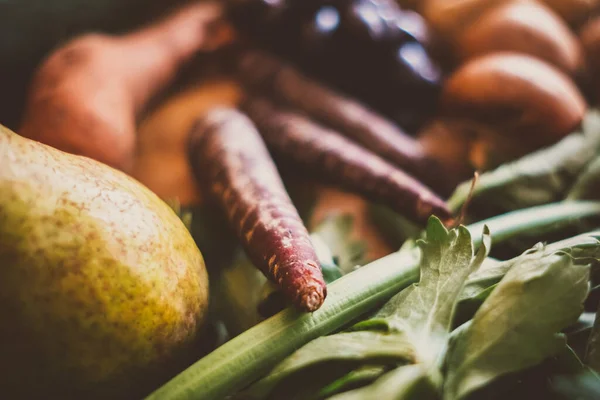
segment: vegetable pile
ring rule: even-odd
[[[136,141],[136,119],[153,97],[173,80],[182,65],[198,52],[207,52],[229,40],[225,29],[219,24],[220,8],[210,3],[192,3],[160,21],[129,34],[117,37],[101,34],[90,34],[79,37],[65,44],[49,56],[39,68],[32,82],[19,132],[23,136],[45,143],[67,152],[88,156],[114,167],[126,171],[130,169]]]
[[[257,325],[231,340],[201,360],[153,394],[150,398],[221,398],[234,393],[262,376],[266,376],[239,394],[239,398],[324,398],[359,387],[364,392],[345,393],[368,399],[380,390],[393,390],[386,398],[459,398],[508,373],[517,372],[565,352],[572,366],[568,373],[583,374],[587,371],[565,344],[564,337],[556,334],[577,321],[589,289],[588,278],[591,266],[596,268],[600,249],[597,233],[592,232],[546,246],[541,244],[505,263],[487,257],[490,246],[490,232],[498,232],[498,243],[512,237],[555,227],[557,221],[572,220],[600,213],[600,203],[579,202],[572,204],[555,204],[518,211],[448,232],[435,216],[430,219],[423,241],[418,242],[421,250],[410,241],[399,251],[365,266],[341,278],[330,285],[328,298],[321,309],[312,314],[301,314],[290,308]],[[342,328],[392,298],[373,315],[329,336],[320,336]],[[486,343],[489,335],[495,338],[486,352],[479,354],[481,345],[471,350],[471,339]],[[501,316],[508,322],[504,326],[493,321]],[[473,256],[474,245],[481,247]],[[292,353],[298,346],[307,345]]]
[[[223,3],[190,3],[164,19],[118,37],[93,33],[70,41],[49,56],[33,78],[20,134],[64,151],[92,158],[129,174],[141,174],[134,162],[138,149],[151,147],[136,131],[139,121],[171,91],[189,83],[190,69],[205,78],[211,68],[229,84],[225,104],[200,105],[178,146],[178,165],[189,166],[185,179],[167,174],[159,164],[151,167],[182,187],[190,204],[166,198],[202,251],[210,277],[210,307],[202,332],[207,354],[167,381],[154,382],[150,399],[470,399],[541,398],[554,400],[600,398],[600,269],[600,113],[598,106],[600,59],[600,5],[578,1],[442,0],[413,1],[371,0],[231,0]],[[324,186],[352,194],[368,205],[365,218],[395,251],[377,260],[368,259],[369,239],[352,233],[353,216],[339,213],[314,222],[316,189]],[[176,130],[159,124],[158,144]]]

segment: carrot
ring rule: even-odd
[[[433,214],[446,221],[451,218],[451,214],[444,201],[436,196],[431,190],[387,161],[336,132],[326,128],[297,113],[280,109],[266,98],[248,98],[242,106],[259,129],[268,147],[282,163],[292,163],[294,168],[298,168],[334,183],[374,201],[386,204],[399,213],[416,222],[423,223]]]
[[[91,33],[76,38],[57,50],[46,59],[35,73],[29,91],[23,119],[19,131],[22,135],[65,151],[89,157],[123,170],[128,170],[131,166],[134,151],[136,117],[152,96],[165,87],[174,77],[179,67],[199,50],[209,50],[227,38],[222,35],[224,25],[218,24],[221,19],[221,9],[218,5],[205,3],[193,3],[178,10],[163,20],[123,36],[110,36],[105,34]]]
[[[442,192],[447,192],[453,189],[448,187],[436,162],[428,156],[417,141],[405,133],[396,125],[357,101],[336,93],[332,90],[307,77],[290,65],[275,57],[260,51],[246,51],[241,55],[237,65],[237,75],[243,83],[253,89],[263,90],[272,94],[278,99],[329,125],[343,134]]]
[[[200,184],[225,211],[229,221],[253,263],[270,279],[278,285],[288,300],[301,310],[312,312],[321,306],[326,296],[326,287],[316,254],[307,231],[284,187],[283,183],[263,141],[253,124],[244,114],[233,109],[219,108],[212,110],[197,122],[190,135],[189,155],[194,173]]]

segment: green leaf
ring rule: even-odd
[[[358,267],[366,263],[366,242],[361,240],[357,240],[352,237],[352,231],[354,223],[354,219],[352,215],[348,214],[342,214],[326,217],[312,232],[312,237],[326,245],[331,253],[334,263],[344,274],[352,271]]]
[[[191,232],[192,228],[192,215],[191,211],[187,210],[183,210],[179,199],[166,199],[165,202],[175,213],[184,224],[187,229]]]
[[[291,381],[294,374],[306,374],[319,367],[321,377],[326,372],[322,365],[336,361],[359,361],[365,363],[400,362],[422,363],[436,369],[449,335],[455,304],[467,277],[483,262],[489,251],[490,244],[489,229],[485,228],[482,248],[474,259],[471,236],[466,227],[461,227],[448,231],[437,217],[431,217],[428,222],[425,239],[417,242],[421,250],[420,281],[396,295],[373,318],[354,326],[351,332],[344,332],[316,339],[301,348],[281,363],[266,377],[251,387],[244,395],[253,398],[263,398],[278,386],[285,386],[284,380]]]
[[[412,345],[400,336],[368,331],[359,331],[357,332],[345,332],[318,338],[304,346],[282,362],[266,377],[255,384],[248,390],[243,393],[243,398],[257,399],[266,398],[278,386],[294,391],[296,388],[290,388],[296,376],[305,376],[308,370],[313,370],[312,375],[328,375],[328,365],[335,362],[344,362],[351,367],[357,366],[365,361],[382,364],[395,364],[415,361]],[[330,375],[331,382],[340,377]],[[283,398],[283,393],[278,392],[276,397]],[[301,384],[306,385],[306,381]]]
[[[597,157],[589,163],[585,169],[577,179],[575,183],[571,188],[565,199],[567,200],[593,200],[599,198],[597,189],[600,185],[600,157]]]
[[[580,400],[596,400],[600,398],[600,377],[593,371],[587,368],[576,374],[559,376],[553,378],[552,387],[555,393],[560,396],[560,400],[569,400],[573,399]]]
[[[328,288],[328,296],[322,307],[314,313],[301,313],[291,307],[235,337],[189,367],[151,394],[146,399],[190,399],[194,398],[213,399],[222,399],[254,382],[299,348],[316,338],[333,332],[374,310],[401,290],[419,279],[419,254],[409,246],[397,252],[370,263],[332,283]],[[468,226],[475,242],[481,241],[482,224],[487,224],[494,233],[494,243],[498,242],[498,232],[501,240],[533,232],[541,228],[560,226],[557,222],[600,214],[600,203],[586,202],[577,202],[573,204],[555,204],[523,210]]]
[[[182,207],[180,212],[191,216],[190,226],[191,234],[201,251],[206,263],[211,279],[223,268],[231,264],[236,256],[239,243],[234,233],[227,222],[226,217],[216,205],[209,203],[195,206]]]
[[[480,269],[475,272],[470,276],[460,297],[461,302],[477,299],[486,300],[484,294],[489,293],[491,288],[497,284],[514,265],[531,260],[537,260],[543,257],[551,255],[558,251],[568,252],[573,258],[576,264],[581,264],[598,263],[600,260],[600,231],[594,231],[553,243],[545,246],[541,243],[526,251],[521,255],[513,259],[501,262],[486,260]]]
[[[368,210],[370,220],[374,223],[377,228],[382,234],[386,241],[393,247],[397,248],[401,246],[407,239],[412,238],[419,237],[422,231],[422,227],[415,224],[396,212],[385,206],[376,204],[370,204]]]
[[[218,277],[213,280],[211,293],[212,303],[216,309],[219,316],[225,325],[229,333],[234,336],[239,334],[257,324],[263,319],[258,311],[258,307],[264,296],[263,288],[268,281],[265,277],[252,263],[241,249],[237,249],[235,258],[232,264],[223,268]]]
[[[588,292],[589,265],[575,265],[572,257],[564,252],[557,252],[550,256],[516,264],[507,273],[476,313],[469,326],[458,339],[448,358],[448,371],[445,386],[444,398],[448,400],[462,399],[475,390],[506,374],[536,365],[561,350],[565,344],[564,338],[556,333],[576,321],[582,310],[582,304]]]
[[[311,241],[312,243],[320,263],[321,269],[325,282],[328,284],[338,279],[343,275],[342,271],[335,262],[333,254],[325,241],[317,234],[313,233],[311,236]]]
[[[564,399],[553,390],[552,386],[552,382],[559,377],[571,377],[579,374],[586,368],[568,346],[564,346],[557,354],[548,358],[541,363],[529,368],[505,375],[499,378],[468,396],[468,400],[529,400],[533,399],[556,400],[574,400],[578,397]]]
[[[474,204],[484,201],[487,207],[491,204],[499,206],[504,210],[513,210],[556,201],[563,199],[576,177],[597,154],[600,147],[600,112],[593,110],[587,114],[583,123],[582,132],[576,132],[568,136],[553,146],[531,153],[515,161],[504,164],[494,170],[486,172],[479,177],[478,183],[473,193]],[[460,184],[449,200],[449,204],[452,210],[458,211],[466,200],[470,189],[471,181]]]
[[[596,316],[586,351],[586,355],[585,360],[587,365],[595,371],[600,373],[600,319],[598,316],[600,314],[596,313]]]
[[[422,251],[421,271],[420,280],[391,299],[375,316],[376,320],[386,320],[391,330],[406,335],[415,348],[416,361],[431,365],[435,365],[446,344],[451,327],[456,303],[468,276],[479,267],[488,254],[491,242],[488,228],[484,226],[483,244],[476,257],[473,257],[473,246],[470,233],[466,228],[461,226],[448,232],[439,219],[433,217],[428,220],[425,240],[419,240],[418,244]]]
[[[334,381],[320,390],[316,397],[320,399],[323,398],[329,398],[336,394],[354,389],[364,386],[373,382],[383,375],[386,371],[386,368],[382,366],[374,366],[366,365],[355,370]]]
[[[567,337],[568,345],[581,360],[585,359],[589,341],[595,320],[596,312],[583,312],[576,323],[564,331]]]
[[[438,397],[436,384],[431,381],[427,370],[422,366],[417,364],[415,365],[401,366],[383,375],[372,384],[366,387],[339,394],[331,397],[330,400],[362,400],[366,399],[397,400],[436,400]]]

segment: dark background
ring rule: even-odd
[[[170,10],[188,0],[0,0],[0,123],[14,130],[18,127],[29,81],[37,65],[57,46],[76,35],[86,32],[95,31],[118,33],[135,28],[170,11]]]

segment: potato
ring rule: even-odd
[[[586,111],[587,106],[583,97],[571,79],[556,68],[531,56],[507,52],[499,52],[472,59],[453,73],[445,83],[441,96],[441,115],[465,118],[487,124],[513,137],[519,137],[523,146],[532,149],[554,143],[578,127]]]
[[[462,32],[468,26],[485,12],[512,0],[427,0],[421,5],[420,10],[424,17],[430,25],[433,30],[435,31],[449,43],[453,43]]]
[[[600,0],[540,0],[546,4],[562,17],[568,23],[572,26],[578,26],[587,20],[594,11],[600,10]]]
[[[589,74],[592,78],[594,86],[592,97],[593,96],[596,101],[600,100],[600,80],[598,77],[600,73],[600,17],[596,17],[583,26],[580,32],[580,39],[587,59]]]
[[[530,55],[546,61],[556,66],[570,75],[575,76],[582,69],[583,59],[582,50],[578,39],[561,18],[543,4],[529,1],[522,1],[503,4],[488,11],[465,30],[458,40],[458,50],[462,59],[470,59],[474,57],[498,51],[513,51]]]

